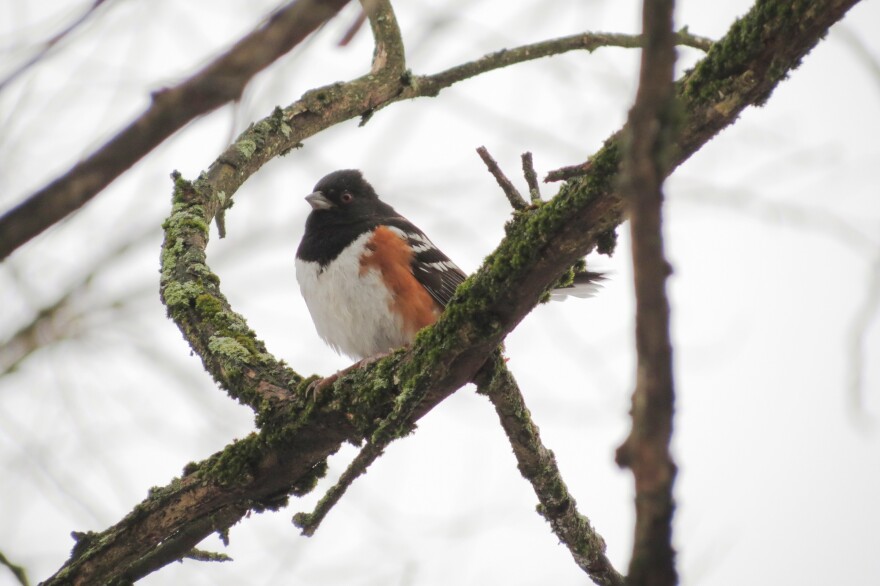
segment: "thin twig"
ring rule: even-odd
[[[542,201],[540,192],[540,188],[534,166],[533,157],[531,152],[526,152],[521,155],[524,176],[528,185],[531,202],[534,204],[540,203]]]
[[[603,586],[621,586],[625,580],[614,568],[605,553],[605,541],[593,528],[588,518],[578,512],[575,499],[569,492],[563,480],[552,452],[543,445],[537,425],[533,421],[516,381],[506,366],[501,354],[497,352],[475,378],[478,392],[487,396],[493,404],[503,428],[510,442],[521,473],[532,485],[534,491],[540,502],[539,513],[549,522],[554,533],[569,550],[575,561],[590,577],[594,582]]]
[[[503,191],[514,210],[522,210],[528,207],[528,203],[526,201],[508,178],[504,174],[497,163],[488,152],[484,145],[475,149]]]
[[[336,484],[329,489],[319,501],[312,513],[297,513],[293,518],[293,523],[302,530],[302,534],[306,536],[312,536],[328,513],[338,502],[355,479],[366,472],[369,466],[383,454],[383,449],[368,441],[340,477]]]
[[[637,364],[636,385],[632,399],[632,430],[617,452],[617,463],[631,469],[635,480],[635,533],[627,580],[627,586],[674,586],[678,581],[672,538],[672,523],[674,511],[673,488],[676,469],[669,450],[672,433],[674,394],[669,308],[665,285],[670,269],[664,255],[662,235],[662,183],[668,171],[668,153],[673,144],[675,39],[672,28],[674,0],[655,0],[643,3],[643,31],[648,41],[642,55],[639,85],[635,101],[628,118],[629,136],[623,151],[621,194],[627,205],[630,220],[636,305],[636,336]]]
[[[577,50],[585,50],[591,52],[599,48],[609,47],[630,48],[640,48],[645,45],[642,35],[586,32],[565,37],[543,41],[490,53],[476,60],[453,67],[433,75],[415,77],[413,85],[420,95],[434,95],[442,89],[453,84],[489,71],[520,63]],[[684,32],[677,33],[678,44],[706,51],[712,46],[713,41]]]

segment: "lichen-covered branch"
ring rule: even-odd
[[[640,80],[635,102],[629,114],[620,185],[621,195],[626,203],[631,231],[636,307],[636,335],[637,365],[636,386],[632,400],[632,431],[617,453],[618,464],[631,468],[635,481],[635,500],[636,520],[632,554],[626,584],[634,586],[674,586],[678,581],[672,542],[673,486],[676,470],[669,449],[672,433],[674,398],[669,308],[665,285],[670,269],[664,255],[662,231],[662,186],[678,120],[673,83],[675,52],[672,28],[674,0],[646,0],[643,4],[643,33],[647,40],[641,61]]]
[[[420,333],[413,346],[346,375],[312,403],[293,390],[303,378],[271,356],[221,295],[217,279],[206,264],[207,227],[245,178],[266,161],[332,123],[400,98],[400,80],[361,81],[312,91],[290,109],[282,110],[251,128],[195,183],[177,180],[173,212],[167,221],[163,257],[162,293],[171,315],[210,373],[233,395],[257,410],[259,430],[203,462],[186,467],[184,476],[155,491],[120,522],[100,533],[88,534],[77,544],[72,557],[46,584],[111,583],[129,581],[189,552],[212,531],[224,531],[248,513],[283,506],[289,496],[309,492],[326,468],[325,459],[344,442],[376,437],[378,421],[394,422],[380,433],[380,437],[397,437],[410,431],[416,420],[473,376],[558,277],[614,230],[623,217],[623,205],[614,188],[621,158],[617,138],[611,138],[591,159],[590,174],[565,182],[555,199],[517,215],[507,226],[505,238],[477,272],[462,285],[436,324]],[[705,60],[675,86],[685,112],[667,172],[692,154],[735,119],[746,106],[762,101],[856,0],[815,0],[807,4],[762,0],[711,49]]]
[[[625,580],[614,568],[605,554],[605,542],[593,528],[589,520],[578,512],[576,502],[563,481],[553,453],[542,444],[537,425],[533,422],[517,383],[500,354],[496,353],[486,364],[476,378],[478,392],[487,396],[493,404],[503,428],[510,442],[521,473],[532,485],[540,504],[538,511],[549,523],[554,533],[569,550],[578,566],[586,572],[595,583],[604,586],[622,586]]]

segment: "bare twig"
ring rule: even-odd
[[[537,178],[537,174],[534,167],[533,157],[531,152],[526,152],[521,155],[524,176],[529,188],[530,199],[533,204],[540,203],[541,201],[540,187]]]
[[[64,174],[0,217],[0,259],[5,258],[21,245],[82,206],[141,158],[179,129],[195,118],[239,97],[245,86],[254,75],[288,52],[309,34],[340,10],[349,0],[296,0],[277,12],[261,27],[245,37],[229,50],[182,84],[156,92],[149,108],[108,142]]]
[[[0,554],[0,566],[5,566],[12,572],[18,582],[22,586],[29,586],[29,581],[27,577],[27,574],[24,568],[11,562],[1,551]]]
[[[514,210],[521,210],[527,208],[528,204],[512,183],[504,174],[497,163],[488,152],[484,145],[475,149],[486,165],[488,170],[492,174],[503,191]]]
[[[578,512],[575,499],[569,492],[562,478],[553,453],[542,444],[537,425],[533,421],[516,381],[506,366],[500,352],[496,352],[475,378],[479,393],[486,395],[494,405],[501,424],[510,442],[521,473],[532,485],[534,491],[540,502],[539,513],[549,522],[554,533],[569,550],[578,566],[586,572],[594,582],[603,586],[622,586],[625,580],[614,568],[605,554],[605,541],[593,528],[588,518]]]
[[[707,53],[715,42],[711,38],[691,34],[687,25],[674,34],[674,44],[677,45],[686,46],[700,50]]]
[[[664,255],[662,236],[662,182],[668,171],[675,113],[673,76],[675,60],[674,35],[672,29],[674,0],[654,0],[643,2],[643,32],[648,40],[642,54],[639,88],[628,120],[629,136],[623,153],[621,191],[629,211],[631,231],[636,307],[637,378],[632,400],[632,431],[617,453],[617,463],[632,470],[635,480],[636,527],[627,581],[628,586],[672,586],[678,583],[674,550],[672,546],[673,486],[676,470],[669,451],[672,429],[674,394],[672,367],[672,350],[669,331],[669,305],[664,284],[670,270]]]
[[[632,35],[608,33],[592,33],[588,32],[531,44],[491,53],[477,60],[454,67],[430,76],[418,77],[413,81],[420,91],[425,91],[425,86],[436,91],[458,82],[492,70],[501,68],[514,64],[529,61],[575,50],[586,50],[591,52],[599,48],[607,47],[640,48],[645,44],[642,35]],[[679,44],[706,50],[713,44],[708,40],[683,31],[678,38]]]

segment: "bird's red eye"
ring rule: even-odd
[[[350,203],[353,199],[353,197],[351,193],[345,192],[341,195],[340,200],[344,203]]]

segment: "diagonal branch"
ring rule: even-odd
[[[223,205],[250,170],[249,158],[269,158],[295,145],[305,126],[317,125],[330,109],[357,111],[363,96],[337,94],[332,87],[308,93],[298,111],[280,111],[239,138],[241,168],[218,162],[195,185],[178,180],[172,216],[166,222],[166,237],[162,257],[162,292],[171,316],[217,382],[255,410],[260,431],[234,443],[205,461],[187,467],[184,476],[155,491],[120,522],[102,532],[85,536],[62,568],[46,584],[103,583],[136,578],[185,555],[212,531],[224,531],[250,512],[283,507],[289,496],[307,493],[326,468],[325,459],[345,441],[363,441],[376,433],[376,423],[395,411],[400,390],[419,399],[395,431],[405,434],[416,420],[474,376],[504,338],[538,302],[546,288],[622,221],[623,203],[614,188],[620,161],[618,138],[612,137],[592,158],[591,174],[565,183],[556,198],[508,223],[506,236],[477,273],[462,285],[436,324],[421,332],[413,346],[345,376],[315,404],[290,391],[302,378],[268,354],[219,292],[218,279],[206,265],[207,225]],[[737,118],[744,108],[763,101],[857,0],[815,0],[809,4],[760,0],[676,87],[684,118],[665,175]]]
[[[625,580],[614,568],[605,554],[605,542],[593,528],[589,520],[578,512],[576,502],[563,480],[552,452],[543,445],[537,425],[533,422],[517,383],[500,354],[496,353],[486,364],[476,378],[478,392],[487,396],[494,406],[502,426],[510,442],[521,473],[531,483],[540,503],[538,511],[548,521],[559,540],[566,545],[578,566],[586,572],[595,583],[604,586],[622,586]]]
[[[627,584],[635,586],[674,586],[678,581],[672,544],[673,486],[676,470],[669,451],[672,432],[674,397],[668,302],[664,285],[670,269],[664,255],[662,232],[662,188],[677,120],[673,81],[675,52],[672,28],[674,0],[645,0],[643,4],[643,33],[648,39],[642,54],[639,88],[628,121],[628,133],[622,162],[621,195],[627,203],[631,230],[636,306],[637,378],[632,400],[632,431],[617,453],[619,465],[631,468],[635,479],[636,526]]]
[[[238,98],[252,77],[290,50],[342,8],[349,0],[295,0],[275,13],[265,24],[239,41],[229,50],[182,84],[156,92],[148,109],[108,142],[64,174],[0,217],[0,260],[5,258],[24,243],[81,207],[119,176],[167,138],[194,119]]]

